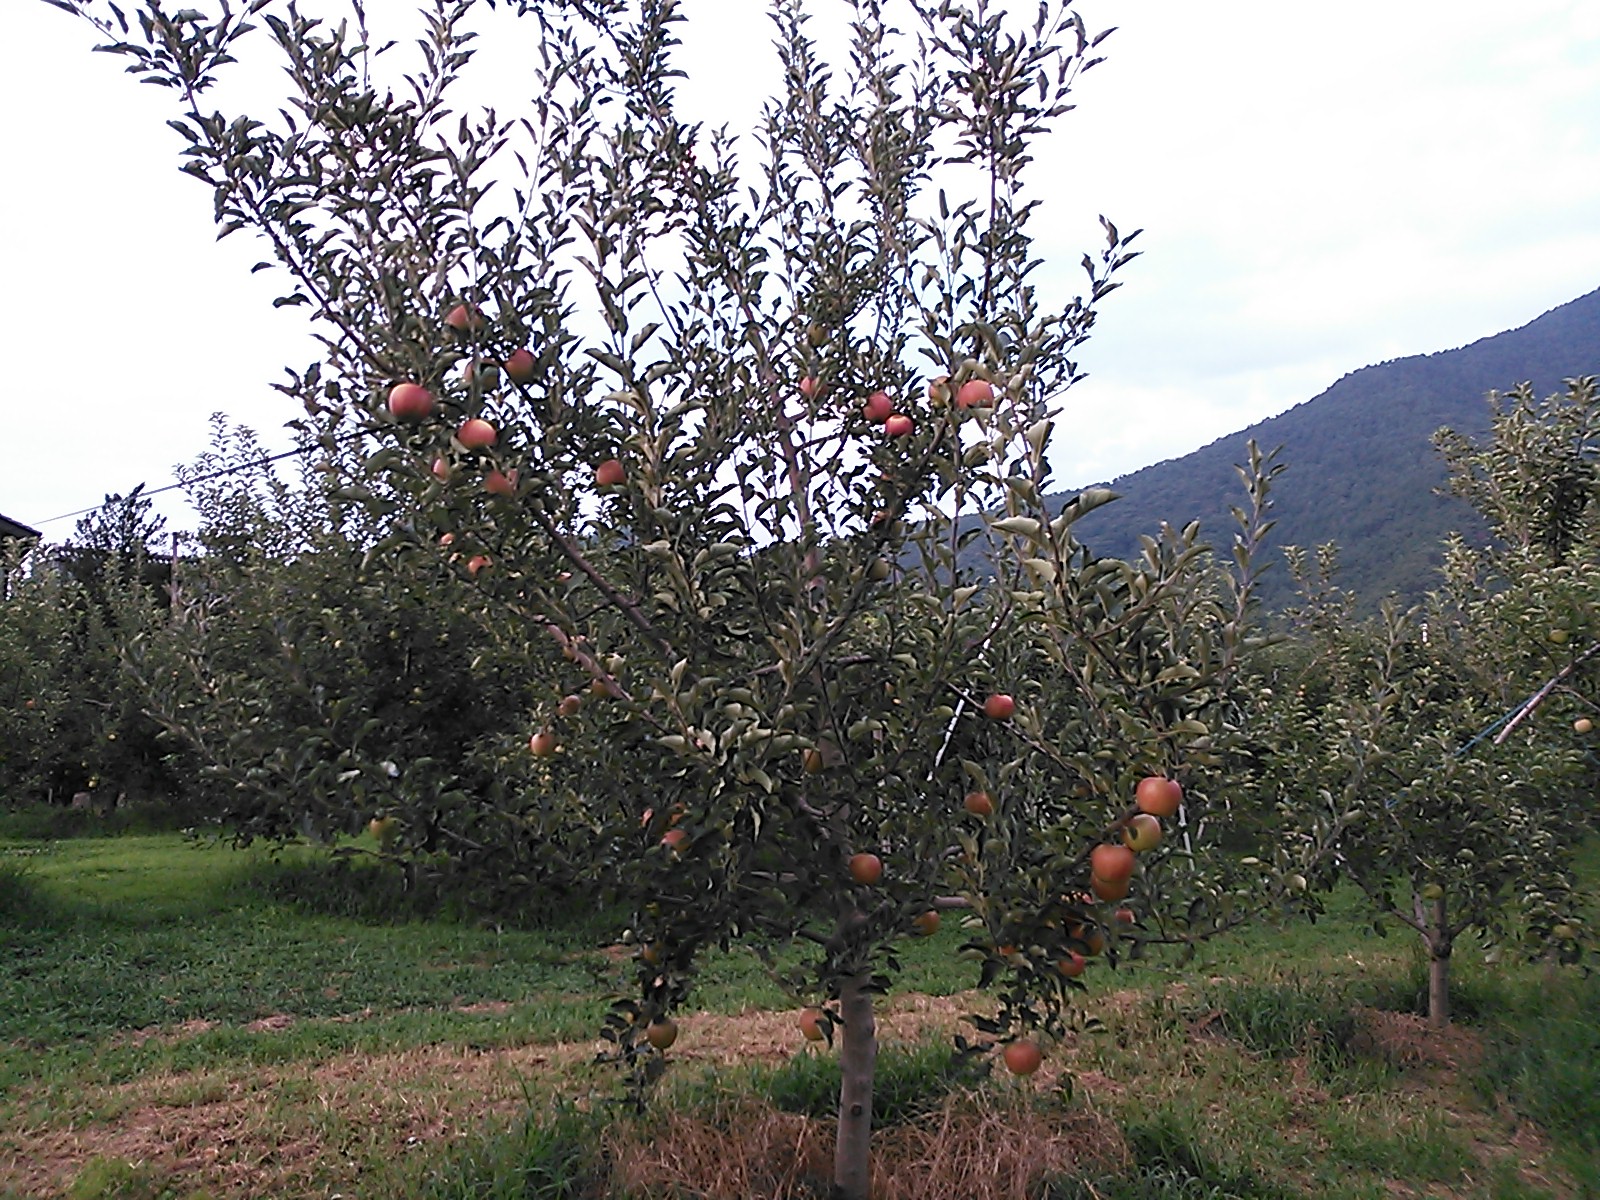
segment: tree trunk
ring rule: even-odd
[[[1452,940],[1448,926],[1445,900],[1442,896],[1432,902],[1431,922],[1426,939],[1430,956],[1429,971],[1428,1020],[1434,1027],[1443,1027],[1450,1024],[1449,967],[1452,950]]]
[[[841,991],[842,1038],[840,1056],[842,1074],[834,1174],[835,1200],[870,1200],[870,1151],[872,1112],[872,1094],[877,1048],[869,971],[847,979]]]

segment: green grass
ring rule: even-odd
[[[306,850],[275,856],[163,835],[0,843],[0,1129],[113,1122],[150,1098],[140,1081],[161,1081],[160,1103],[178,1107],[219,1102],[261,1070],[281,1071],[262,1096],[262,1121],[339,1147],[317,1184],[352,1196],[437,1198],[599,1195],[598,1132],[621,1085],[608,1073],[563,1077],[594,1104],[584,1112],[554,1098],[543,1075],[527,1080],[528,1119],[473,1118],[472,1129],[394,1161],[388,1132],[326,1105],[304,1066],[438,1046],[466,1052],[592,1039],[611,994],[632,990],[632,963],[598,951],[621,933],[618,913],[552,921],[536,905],[502,928],[464,919],[449,889],[409,888],[396,870],[367,860],[335,866]],[[1041,1105],[1085,1103],[1118,1121],[1135,1165],[1113,1177],[1056,1180],[1048,1196],[1145,1200],[1381,1200],[1399,1186],[1418,1192],[1444,1187],[1463,1200],[1593,1200],[1600,1175],[1600,976],[1485,963],[1463,944],[1452,988],[1458,1018],[1481,1029],[1490,1058],[1449,1090],[1433,1092],[1353,1036],[1356,1006],[1416,1012],[1424,967],[1409,936],[1375,937],[1354,896],[1337,892],[1320,922],[1256,928],[1204,948],[1197,963],[1153,962],[1092,971],[1085,1003],[1105,1024],[1072,1044],[1073,1101],[1042,1091]],[[834,1110],[839,1082],[836,1055],[799,1053],[781,1064],[705,1072],[684,1062],[668,1075],[658,1101],[681,1112],[737,1110],[740,1097],[759,1095],[779,1109],[823,1118]],[[955,1087],[1015,1087],[1010,1079],[979,1082],[942,1043],[885,1048],[876,1085],[878,1124],[917,1121]],[[751,951],[707,955],[689,1004],[720,1013],[793,1006]],[[895,990],[946,994],[971,987],[974,968],[955,954],[965,934],[950,920],[936,937],[907,941]],[[111,1153],[83,1164],[72,1196],[189,1200],[191,1186]],[[1544,1190],[1495,1139],[1508,1107],[1544,1129],[1577,1193]]]

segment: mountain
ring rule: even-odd
[[[1228,508],[1243,501],[1235,464],[1244,462],[1250,438],[1265,451],[1282,446],[1279,461],[1287,465],[1273,487],[1275,528],[1268,557],[1279,562],[1263,581],[1262,600],[1275,608],[1294,594],[1276,548],[1289,544],[1310,548],[1332,541],[1339,545],[1340,583],[1369,606],[1388,593],[1416,598],[1434,585],[1441,539],[1453,529],[1481,539],[1483,527],[1463,501],[1435,494],[1446,476],[1430,437],[1442,425],[1476,437],[1489,428],[1487,393],[1530,381],[1540,397],[1562,390],[1565,378],[1600,373],[1600,296],[1600,289],[1543,314],[1525,326],[1451,350],[1393,360],[1348,374],[1315,398],[1191,453],[1118,478],[1109,485],[1122,498],[1091,513],[1074,528],[1095,553],[1123,558],[1137,553],[1139,533],[1199,518],[1204,536],[1221,549],[1231,544],[1234,523]],[[1053,497],[1052,511],[1069,496]]]

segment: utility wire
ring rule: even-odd
[[[320,444],[308,444],[290,450],[197,476],[181,482],[175,482],[140,494],[144,496],[153,496],[259,468],[287,458],[305,454],[320,448]],[[103,502],[94,506],[31,523],[35,528],[75,517],[84,516],[109,507],[109,503]],[[335,441],[344,441],[367,435],[374,431],[362,429]],[[142,483],[133,491],[141,491]]]

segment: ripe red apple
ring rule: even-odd
[[[485,490],[494,495],[507,496],[513,496],[516,490],[517,472],[513,471],[508,475],[498,470],[493,470],[485,477],[484,484]]]
[[[989,696],[984,702],[983,709],[986,716],[994,720],[1006,720],[1011,718],[1015,711],[1015,702],[1013,697],[1008,694],[997,693]]]
[[[884,424],[884,430],[888,436],[896,438],[908,436],[912,433],[914,426],[912,418],[906,415],[896,413],[887,418]]]
[[[826,1035],[825,1029],[828,1022],[822,1008],[809,1007],[802,1010],[799,1015],[797,1023],[807,1041],[823,1041]]]
[[[487,421],[480,418],[471,418],[464,422],[457,431],[456,437],[462,446],[469,450],[475,451],[489,448],[497,442],[497,432],[494,426]]]
[[[1136,866],[1136,855],[1127,846],[1104,843],[1094,847],[1090,855],[1091,874],[1103,881],[1113,884],[1124,882],[1130,878]]]
[[[894,413],[894,407],[892,399],[885,391],[880,390],[875,392],[868,398],[863,407],[863,414],[866,420],[874,424],[884,424]]]
[[[469,575],[475,578],[481,571],[492,565],[492,561],[487,555],[475,555],[468,560],[467,567]]]
[[[617,459],[613,458],[604,461],[595,468],[595,481],[597,486],[604,487],[618,486],[626,480],[626,471],[624,465]]]
[[[459,303],[449,311],[445,318],[445,324],[455,333],[460,334],[480,331],[484,323],[482,313],[474,306]]]
[[[1091,890],[1099,900],[1106,902],[1115,902],[1126,898],[1130,889],[1130,882],[1127,878],[1119,881],[1109,881],[1096,876],[1091,876]]]
[[[448,482],[452,474],[450,464],[446,458],[439,456],[434,459],[431,468],[431,472],[440,482]]]
[[[1139,811],[1163,818],[1175,816],[1183,798],[1182,786],[1175,781],[1162,776],[1151,776],[1141,780],[1136,787],[1135,803]]]
[[[661,836],[661,844],[670,851],[679,852],[689,840],[688,835],[684,830],[677,828],[670,828]]]
[[[536,757],[545,758],[553,756],[557,751],[558,743],[554,734],[547,730],[541,730],[531,737],[529,743],[530,752]]]
[[[1066,957],[1058,961],[1057,968],[1060,974],[1067,978],[1076,978],[1082,975],[1086,969],[1087,961],[1083,955],[1075,951],[1069,951]]]
[[[1029,1039],[1019,1039],[1008,1044],[1003,1051],[1003,1059],[1008,1069],[1018,1076],[1028,1076],[1037,1071],[1042,1062],[1042,1052],[1036,1043]]]
[[[398,420],[412,422],[423,420],[430,415],[433,410],[435,398],[430,391],[414,383],[404,382],[391,387],[388,398],[388,406],[391,413]]]
[[[676,1023],[669,1018],[663,1018],[652,1023],[646,1028],[645,1036],[650,1045],[659,1050],[667,1050],[675,1041],[678,1034]]]
[[[879,856],[869,853],[858,853],[849,858],[848,867],[850,876],[856,883],[869,886],[875,885],[881,880],[883,873],[883,866]]]
[[[820,394],[821,388],[820,382],[816,377],[808,376],[800,379],[799,389],[803,397],[809,400],[814,399]]]
[[[526,385],[533,381],[536,371],[536,359],[528,348],[519,348],[505,361],[504,366],[507,375],[515,384]]]
[[[452,532],[446,532],[440,536],[438,543],[440,547],[446,548],[454,544],[457,536]]]
[[[919,936],[928,937],[938,932],[941,924],[941,917],[937,911],[929,910],[916,917],[913,922],[914,929]]]
[[[1124,843],[1133,851],[1140,852],[1152,849],[1161,842],[1163,831],[1159,818],[1148,813],[1141,812],[1132,818],[1125,827],[1123,835]]]
[[[581,708],[583,702],[581,696],[570,694],[563,697],[557,706],[558,716],[567,717],[575,715]]]
[[[963,806],[969,814],[982,818],[986,818],[992,814],[994,810],[993,798],[988,792],[976,790],[967,793],[963,800]]]
[[[964,383],[956,394],[956,405],[963,410],[978,407],[992,407],[994,400],[994,388],[986,381],[975,379]]]
[[[1119,923],[1132,926],[1136,920],[1136,916],[1133,910],[1127,907],[1119,907],[1114,914],[1114,919]]]

